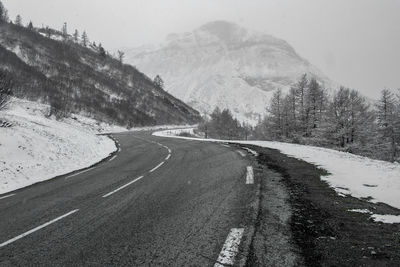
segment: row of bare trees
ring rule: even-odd
[[[303,75],[286,95],[280,89],[275,92],[267,109],[267,115],[264,119],[256,128],[255,135],[259,138],[279,140],[337,148],[346,151],[391,161],[398,160],[400,156],[399,150],[400,144],[400,97],[387,89],[382,91],[380,100],[376,103],[369,102],[355,90],[343,87],[329,96],[326,89],[315,79]]]

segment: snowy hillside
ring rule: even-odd
[[[101,53],[99,46],[92,43],[85,46],[68,38],[62,41],[59,32],[53,30],[50,39],[39,32],[8,23],[0,23],[0,71],[7,71],[14,85],[13,94],[17,97],[49,104],[61,116],[72,113],[82,113],[97,120],[126,127],[151,126],[169,124],[194,124],[198,122],[200,117],[198,112],[166,92],[145,75],[135,68],[121,62],[105,53]]]
[[[165,80],[166,90],[173,95],[203,113],[210,113],[216,106],[231,109],[236,117],[241,120],[257,121],[260,114],[264,114],[266,106],[275,89],[280,88],[286,91],[304,73],[310,74],[330,88],[334,84],[316,68],[307,61],[299,56],[291,46],[286,42],[269,35],[249,31],[235,24],[222,21],[217,21],[206,24],[192,32],[180,34],[170,34],[167,38],[166,43],[160,46],[144,46],[137,48],[125,49],[128,62],[137,67],[152,77],[158,74]]]
[[[100,124],[91,119],[76,115],[62,121],[58,121],[53,118],[47,118],[49,106],[28,101],[14,100],[8,110],[0,111],[0,119],[12,124],[12,127],[0,127],[0,194],[4,193],[61,175],[72,171],[90,166],[107,157],[117,149],[114,142],[106,136],[96,135],[102,131],[121,131],[125,129],[118,127],[111,127],[106,124]]]
[[[162,131],[154,133],[154,135],[187,139],[209,141],[219,141],[252,145],[276,149],[287,155],[309,162],[328,171],[330,174],[321,178],[327,182],[340,196],[351,195],[358,198],[368,199],[372,202],[376,203],[380,202],[385,203],[400,210],[400,164],[377,160],[325,148],[270,141],[229,141],[210,139],[202,139],[176,136],[183,132],[193,133],[191,128],[186,130]],[[364,210],[366,211],[350,210],[354,212],[363,212],[370,213],[372,218],[376,221],[389,222],[387,223],[395,222],[400,223],[400,216],[373,214],[372,211]]]

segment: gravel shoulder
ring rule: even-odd
[[[258,168],[256,175],[260,182],[260,207],[255,232],[248,259],[247,266],[389,266],[400,266],[400,224],[386,224],[373,221],[368,213],[352,212],[348,210],[368,210],[378,213],[399,215],[400,211],[383,203],[372,203],[365,199],[360,199],[349,196],[340,196],[324,181],[319,178],[327,172],[307,162],[286,156],[277,150],[245,145],[259,153],[257,158]]]

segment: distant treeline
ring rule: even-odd
[[[203,121],[199,126],[199,130],[203,132],[206,138],[214,138],[232,140],[243,139],[247,140],[252,130],[251,126],[245,123],[241,123],[233,117],[231,112],[227,109],[221,110],[217,107],[209,117],[205,117]]]

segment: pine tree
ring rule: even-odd
[[[306,97],[306,103],[305,114],[306,120],[305,122],[307,127],[306,130],[306,136],[312,136],[316,132],[319,125],[322,121],[323,117],[323,113],[326,107],[325,104],[325,91],[318,82],[315,78],[312,78],[308,85]]]
[[[8,12],[7,10],[1,1],[0,2],[0,23],[3,22],[8,22],[9,18],[8,17]]]
[[[379,128],[380,136],[383,143],[386,146],[389,153],[389,160],[393,162],[397,158],[398,133],[396,128],[398,115],[396,111],[396,100],[392,92],[388,89],[384,89],[381,93],[381,97],[377,105],[377,116]]]
[[[395,160],[399,161],[399,157],[398,153],[400,149],[399,147],[400,145],[400,89],[398,89],[397,98],[396,96],[395,105],[395,109],[393,126],[394,130],[394,137],[396,144],[396,151]]]
[[[205,133],[206,137],[210,136],[215,137],[222,139],[234,139],[247,138],[249,130],[242,126],[237,119],[235,119],[229,109],[224,109],[222,112],[217,106],[210,116],[210,121],[206,118],[202,124],[201,128]]]
[[[22,19],[21,15],[18,14],[16,17],[15,22],[16,25],[18,26],[22,26]]]
[[[269,113],[268,120],[267,122],[270,126],[271,135],[275,138],[281,138],[283,133],[283,125],[282,121],[283,115],[283,97],[281,89],[279,89],[274,92],[272,99],[271,99],[269,108],[267,110]]]
[[[210,115],[210,123],[209,132],[210,136],[218,136],[218,138],[221,138],[222,126],[220,119],[221,117],[221,111],[217,106]]]
[[[89,41],[88,36],[86,32],[87,31],[83,31],[81,38],[82,40],[82,45],[86,47]]]
[[[341,87],[334,95],[328,113],[328,130],[327,128],[328,137],[334,141],[337,146],[344,147],[356,143],[365,145],[366,140],[371,133],[368,133],[369,126],[373,124],[373,116],[369,106],[364,98],[360,96],[358,92],[347,88]]]
[[[75,29],[73,37],[75,42],[78,42],[79,34],[78,30],[76,29]]]
[[[298,111],[297,108],[296,94],[297,96],[296,88],[292,87],[289,91],[288,95],[285,98],[285,105],[287,105],[286,110],[287,110],[288,132],[289,133],[291,134],[298,130],[297,113]]]
[[[291,136],[293,132],[293,123],[291,113],[291,100],[289,95],[285,95],[282,99],[282,103],[281,122],[282,136],[287,137]]]
[[[304,74],[299,80],[295,87],[296,93],[296,101],[298,104],[298,124],[301,128],[304,135],[306,132],[306,128],[307,124],[306,117],[306,108],[305,104],[306,100],[306,92],[308,84],[307,74]]]
[[[369,105],[366,101],[364,97],[363,97],[355,90],[351,90],[350,95],[349,101],[350,105],[349,140],[350,143],[359,142],[364,145],[368,136],[372,133],[369,131],[370,125],[374,124],[374,117]]]
[[[106,52],[104,48],[103,48],[101,43],[99,43],[99,52],[100,56],[105,58],[106,56]]]
[[[164,89],[164,82],[162,78],[158,75],[156,75],[153,81],[155,85],[162,89]]]
[[[0,22],[2,22],[4,18],[2,17],[4,17],[5,9],[5,8],[1,1],[0,2]]]
[[[33,29],[34,31],[34,29],[32,21],[30,21],[27,27],[28,29],[32,31]]]
[[[68,35],[67,24],[65,21],[62,27],[62,36],[65,42],[68,38]]]
[[[48,27],[50,26],[46,26],[45,30],[46,34],[47,37],[50,38],[51,38],[52,32],[50,28]]]

